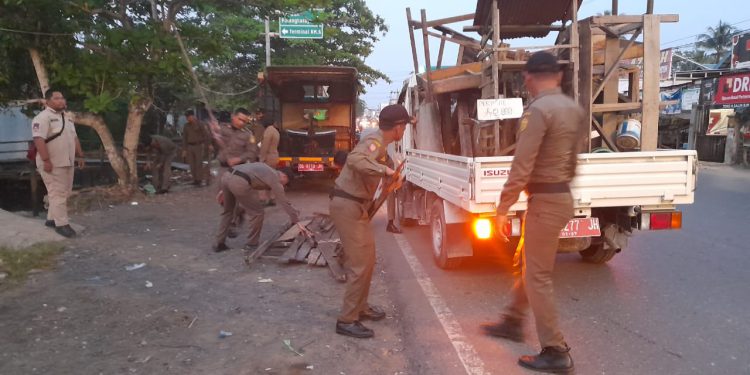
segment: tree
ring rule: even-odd
[[[733,26],[720,20],[716,27],[708,27],[705,33],[698,35],[696,46],[703,49],[714,51],[716,52],[709,56],[713,56],[715,63],[719,63],[726,53],[726,52],[730,50],[732,45],[732,35],[736,33],[737,29]]]
[[[703,68],[695,63],[703,65],[712,63],[711,57],[707,55],[705,50],[697,49],[691,49],[689,50],[681,50],[675,51],[675,69],[679,71],[699,70]]]

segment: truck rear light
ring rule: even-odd
[[[643,213],[641,217],[641,230],[658,230],[681,229],[682,225],[682,213],[679,211],[671,211],[669,212],[661,212]]]
[[[492,234],[492,221],[488,218],[479,218],[474,221],[473,227],[474,233],[476,238],[484,240],[491,238]]]

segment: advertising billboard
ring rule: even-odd
[[[734,69],[739,69],[750,68],[750,32],[736,35],[732,37],[732,45],[731,68]]]
[[[720,77],[717,85],[714,99],[714,103],[726,107],[741,107],[750,106],[750,73],[746,73],[742,74],[734,74]]]

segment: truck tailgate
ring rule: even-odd
[[[571,185],[576,208],[673,205],[694,203],[694,195],[697,164],[697,154],[694,150],[682,151],[629,152],[615,153],[592,153],[579,155],[577,174]],[[503,186],[508,177],[513,157],[484,157],[474,159],[474,184],[472,212],[489,212],[493,211]],[[511,210],[524,210],[526,206],[526,197],[523,193],[520,200]]]

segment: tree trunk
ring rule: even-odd
[[[153,103],[152,99],[144,97],[138,97],[131,100],[128,107],[128,115],[123,143],[123,156],[129,168],[129,184],[134,185],[138,183],[138,171],[136,161],[140,132],[144,115]]]
[[[29,48],[28,50],[34,66],[39,83],[42,95],[43,96],[49,88],[49,81],[45,65],[43,60],[38,50],[34,48]]]
[[[128,187],[130,176],[128,166],[122,156],[118,151],[112,135],[109,129],[101,116],[90,112],[83,112],[79,113],[74,113],[76,124],[88,126],[94,129],[97,133],[101,141],[111,165],[118,178],[118,185],[122,187]]]

